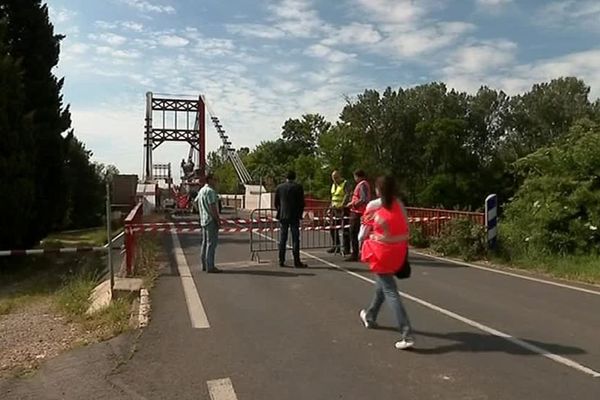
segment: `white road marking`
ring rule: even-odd
[[[147,289],[140,289],[140,299],[138,319],[138,327],[141,328],[147,327],[149,321],[150,307],[150,302],[149,293]]]
[[[434,259],[441,261],[455,264],[504,275],[514,277],[539,283],[563,288],[590,294],[600,296],[600,288],[598,291],[575,286],[552,281],[541,279],[499,269],[486,267],[474,264],[444,258],[413,251],[414,254],[425,257]]]
[[[211,400],[238,400],[231,381],[228,377],[224,379],[212,380],[207,382],[207,384]]]
[[[173,248],[175,259],[182,284],[192,327],[200,329],[210,327],[209,322],[199,295],[183,250],[182,250],[180,242],[176,233],[172,233]]]
[[[425,307],[440,313],[484,332],[504,339],[516,345],[563,365],[596,378],[600,378],[600,372],[591,369],[572,360],[559,355],[554,354],[546,350],[511,335],[482,324],[416,297],[403,292],[398,292],[404,297]],[[345,272],[350,275],[375,285],[375,281],[348,270],[338,265],[306,252],[302,251],[303,254],[324,264],[335,268]]]
[[[117,240],[123,236],[125,232],[124,231],[122,232],[112,239],[112,243],[113,242]],[[107,244],[102,247],[108,247],[108,242]]]

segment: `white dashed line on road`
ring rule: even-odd
[[[491,335],[502,338],[520,347],[558,363],[588,375],[594,378],[600,378],[600,372],[594,370],[565,357],[550,352],[542,348],[508,334],[465,317],[421,299],[403,292],[399,292],[403,297],[419,304],[425,307]],[[359,274],[348,270],[334,263],[328,261],[304,251],[301,253],[324,264],[345,272],[350,275],[357,278],[375,285],[375,281]]]
[[[231,381],[228,377],[224,379],[212,380],[207,382],[207,384],[211,400],[238,400]]]
[[[415,251],[414,253],[423,257],[458,265],[464,266],[489,272],[512,277],[558,287],[571,290],[577,291],[588,294],[600,296],[600,288],[597,290],[588,289],[576,286],[553,281],[524,275],[518,273],[501,270],[496,268],[492,268],[474,264],[435,256]]]

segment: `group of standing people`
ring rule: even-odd
[[[342,233],[342,238],[343,254],[349,254],[345,261],[354,262],[359,261],[360,247],[358,238],[361,225],[361,219],[371,198],[371,190],[370,185],[363,170],[356,170],[353,175],[356,185],[352,191],[350,185],[343,177],[337,169],[332,172],[331,201],[331,214],[335,225],[343,225],[342,229],[331,229],[332,247],[327,251],[330,253],[340,252],[340,230]],[[349,219],[349,226],[346,228],[346,220]]]
[[[409,349],[415,344],[411,334],[411,326],[396,285],[395,276],[407,265],[409,232],[408,218],[403,204],[397,195],[395,179],[389,176],[383,176],[376,179],[375,190],[376,199],[372,199],[371,187],[363,170],[356,170],[353,175],[356,183],[353,191],[337,169],[332,174],[331,199],[331,209],[332,227],[331,231],[332,247],[327,251],[334,254],[343,246],[344,254],[350,254],[345,260],[349,262],[362,261],[367,264],[375,276],[375,294],[368,308],[359,311],[359,317],[365,327],[369,329],[378,327],[376,321],[383,302],[387,300],[396,320],[401,338],[394,344],[397,349]],[[279,267],[285,266],[285,257],[289,230],[291,230],[294,267],[299,268],[308,267],[300,259],[300,224],[304,211],[304,192],[302,186],[295,182],[296,176],[295,172],[289,172],[285,183],[278,185],[275,196],[275,206],[277,210],[277,218],[280,222],[281,230],[279,245]],[[348,218],[350,225],[345,225]],[[340,232],[342,239],[340,244]]]
[[[397,349],[408,349],[414,345],[410,323],[398,292],[395,277],[402,268],[406,268],[408,253],[409,225],[405,209],[397,194],[395,179],[389,176],[379,177],[375,183],[375,199],[372,199],[371,187],[363,170],[358,170],[353,173],[356,184],[353,191],[338,170],[332,172],[331,201],[332,218],[342,226],[331,230],[332,246],[329,253],[336,252],[342,246],[349,262],[361,261],[369,265],[369,270],[375,274],[375,294],[368,308],[359,311],[359,317],[365,328],[372,329],[377,327],[376,321],[383,302],[387,300],[396,320],[401,338],[394,344]],[[296,174],[291,170],[286,177],[286,182],[277,187],[275,194],[276,217],[280,224],[280,238],[278,246],[278,259],[280,268],[286,265],[288,235],[291,231],[293,263],[293,268],[308,268],[300,259],[300,226],[304,213],[305,201],[303,186],[296,182]],[[203,270],[209,273],[221,272],[215,265],[215,252],[218,239],[219,224],[218,195],[214,188],[216,181],[212,175],[207,175],[205,185],[200,191],[196,199],[200,213],[200,222],[202,229],[201,261]],[[342,234],[342,243],[340,243],[340,230]],[[350,224],[346,226],[346,216]]]

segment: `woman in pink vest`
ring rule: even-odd
[[[399,294],[395,280],[395,274],[403,266],[408,250],[409,229],[407,219],[402,204],[395,194],[395,180],[389,176],[377,178],[376,187],[376,192],[379,199],[371,201],[368,205],[362,220],[365,229],[361,233],[362,244],[361,260],[369,265],[370,270],[374,273],[376,282],[376,291],[369,309],[360,311],[360,317],[365,327],[370,328],[376,327],[376,320],[382,304],[387,299],[396,319],[401,336],[395,347],[399,349],[408,349],[414,345],[414,341],[411,335],[411,326]]]

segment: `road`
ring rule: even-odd
[[[199,236],[181,234],[171,249],[171,269],[162,276],[152,294],[153,313],[150,325],[142,335],[133,358],[118,369],[114,376],[128,392],[141,399],[209,399],[209,389],[217,399],[412,399],[600,399],[600,356],[600,290],[592,288],[586,291],[496,273],[417,256],[413,257],[414,276],[401,284],[401,291],[407,295],[405,303],[416,332],[417,347],[406,353],[393,348],[396,335],[387,307],[382,310],[380,330],[366,330],[358,321],[358,311],[369,303],[373,290],[370,275],[360,263],[343,263],[339,257],[316,250],[302,254],[311,267],[305,270],[281,269],[273,263],[258,264],[248,262],[248,236],[243,234],[223,236],[216,259],[226,273],[210,275],[199,272]],[[266,253],[261,258],[275,260],[275,255]],[[222,391],[214,390],[215,382],[221,384]]]
[[[344,263],[341,257],[316,250],[302,252],[309,269],[278,268],[274,252],[261,253],[263,263],[249,262],[248,234],[223,234],[216,257],[223,274],[202,274],[198,259],[200,235],[184,234],[164,237],[170,259],[152,292],[152,313],[150,325],[139,334],[124,335],[109,342],[80,348],[50,361],[31,377],[0,382],[0,399],[179,399],[243,400],[286,399],[292,400],[369,399],[488,399],[598,400],[600,391],[600,288],[562,283],[530,276],[482,269],[412,254],[413,276],[399,285],[415,331],[416,348],[408,352],[394,349],[397,337],[388,308],[384,307],[379,320],[381,330],[365,330],[358,318],[359,309],[367,306],[373,293],[372,277],[361,263]]]

